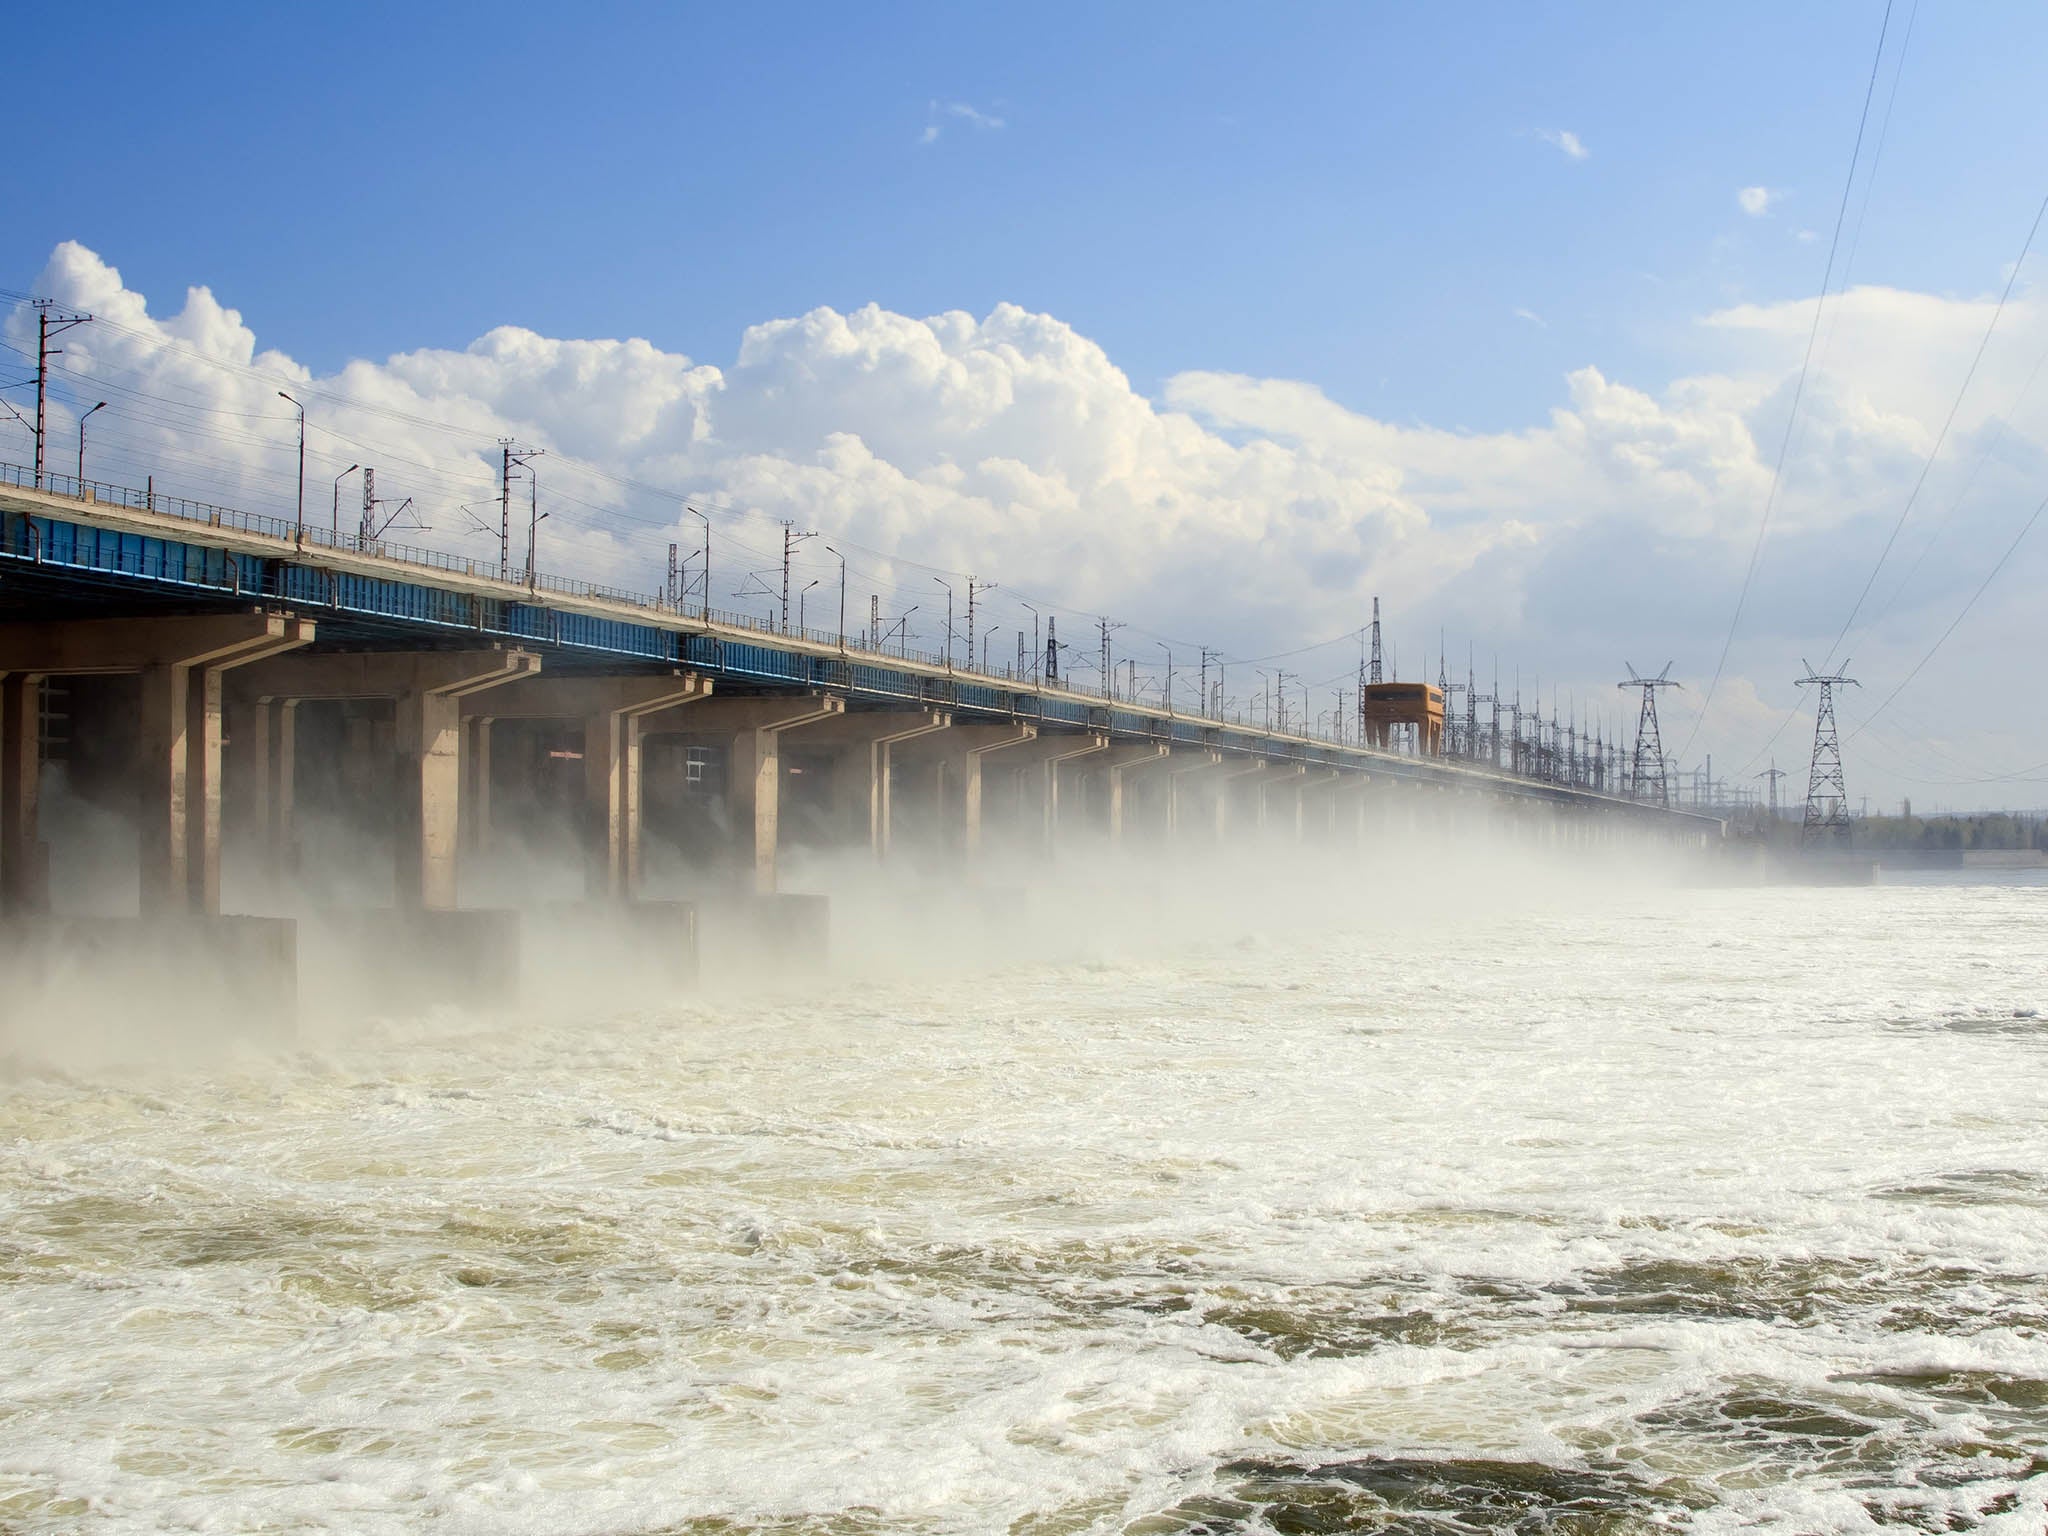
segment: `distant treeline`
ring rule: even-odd
[[[1853,822],[1855,847],[1876,850],[1994,850],[2037,849],[2048,851],[2048,822],[2041,817],[2000,812],[1923,818],[1915,816],[1869,816]]]

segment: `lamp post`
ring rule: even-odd
[[[333,480],[333,499],[331,515],[331,541],[337,548],[339,543],[338,535],[339,529],[338,514],[339,498],[339,486],[349,475],[355,473],[361,466],[357,464],[352,464]]]
[[[84,491],[85,422],[93,414],[106,407],[107,402],[101,401],[82,415],[79,420],[78,470],[77,477],[79,495],[83,499]]]
[[[551,514],[540,514],[537,509],[537,473],[529,468],[530,508],[529,536],[526,565],[529,593],[537,591],[536,548],[538,523]]]
[[[838,642],[842,652],[847,648],[846,625],[847,562],[844,555],[831,546],[824,546],[827,552],[832,554],[840,561]]]
[[[894,627],[899,631],[900,643],[899,654],[907,660],[907,643],[908,639],[907,624],[909,617],[917,611],[919,605],[912,605],[895,623]]]
[[[946,629],[945,633],[946,647],[945,658],[946,666],[950,670],[953,664],[953,602],[954,592],[950,585],[941,578],[933,577],[934,582],[946,589],[948,599]]]
[[[294,405],[298,413],[298,478],[295,543],[303,547],[304,531],[305,456],[306,450],[306,413],[304,405],[286,392],[279,390],[279,397]]]
[[[820,584],[820,579],[814,578],[799,591],[799,614],[798,637],[803,638],[805,630],[805,601],[808,591]]]

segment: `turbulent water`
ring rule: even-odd
[[[1225,1532],[2042,1531],[2048,1480],[2048,884],[2018,878],[1844,890],[1531,892],[1486,910],[1454,898],[1392,920],[1119,941],[1105,918],[1090,949],[759,996],[709,995],[625,1014],[562,1005],[538,1017],[355,1020],[297,1047],[182,1072],[12,1066],[0,1084],[0,1531],[469,1532]]]

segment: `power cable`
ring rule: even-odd
[[[1836,655],[1869,594],[1914,506],[1958,413],[2012,292],[2043,218],[2048,215],[2048,195],[2044,195],[1988,325],[1918,477],[1879,555],[1835,641],[1831,644],[1823,665]]]
[[[1887,0],[1856,132],[1848,173],[1845,179],[1821,287],[1762,516],[1720,655],[1690,734],[1677,755],[1682,759],[1687,755],[1710,711],[1752,586],[1783,479],[1784,466],[1793,437],[1833,273],[1889,25],[1893,0]]]

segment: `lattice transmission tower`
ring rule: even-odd
[[[1861,686],[1846,674],[1846,658],[1843,672],[1821,675],[1802,659],[1808,674],[1796,681],[1798,685],[1819,687],[1814,742],[1801,838],[1802,848],[1830,840],[1846,848],[1852,831],[1847,811],[1847,795],[1834,707],[1833,689],[1839,685]]]
[[[1638,689],[1641,695],[1637,735],[1631,767],[1631,787],[1635,798],[1669,806],[1669,782],[1662,750],[1656,703],[1657,689],[1683,686],[1668,677],[1671,661],[1655,678],[1642,677],[1626,662],[1629,678],[1616,686],[1621,690]]]
[[[1768,781],[1768,817],[1773,824],[1780,819],[1779,788],[1779,781],[1787,776],[1786,771],[1776,769],[1774,757],[1768,769],[1753,776]]]

